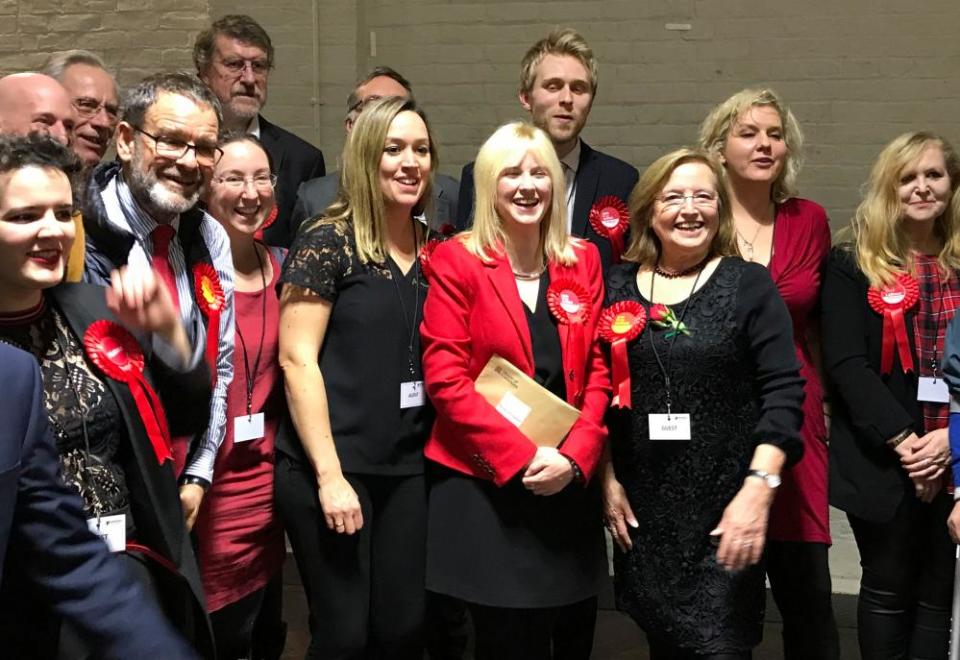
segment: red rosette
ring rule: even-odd
[[[210,264],[201,262],[195,265],[193,270],[195,291],[195,295],[199,308],[207,317],[207,337],[206,358],[214,384],[216,380],[216,366],[219,343],[220,314],[225,302],[225,296],[216,271]]]
[[[881,287],[869,287],[867,294],[867,299],[870,306],[875,312],[882,315],[883,319],[881,359],[881,373],[887,375],[892,371],[894,350],[898,353],[903,372],[914,372],[914,365],[905,324],[904,313],[916,305],[919,299],[919,286],[916,280],[906,273],[900,273],[892,284]]]
[[[627,344],[640,335],[646,325],[647,315],[642,305],[635,301],[619,301],[601,311],[598,327],[599,337],[611,345],[611,354],[613,393],[612,405],[616,407],[630,408],[631,404],[629,367],[626,349]]]
[[[99,319],[89,326],[83,337],[85,351],[95,366],[107,377],[126,384],[129,388],[159,464],[172,458],[171,442],[165,414],[158,396],[144,376],[144,355],[138,342],[128,330],[113,322]]]
[[[444,241],[437,239],[430,239],[422,247],[418,256],[418,261],[420,269],[425,279],[429,280],[432,274],[431,258],[434,251]]]
[[[624,249],[625,236],[629,226],[629,209],[621,198],[609,194],[596,200],[590,210],[588,217],[590,224],[596,233],[608,239],[611,243],[613,254],[613,263],[619,263]]]
[[[546,295],[547,305],[552,314],[565,329],[561,334],[565,342],[563,354],[566,363],[564,371],[567,375],[567,391],[574,394],[572,400],[578,400],[586,368],[587,342],[585,334],[585,327],[591,313],[589,293],[581,283],[569,278],[561,278],[550,283]]]

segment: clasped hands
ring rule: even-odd
[[[949,432],[947,428],[942,428],[918,437],[914,432],[894,449],[900,457],[901,465],[914,483],[917,497],[924,502],[931,502],[943,486],[942,474],[950,466]]]

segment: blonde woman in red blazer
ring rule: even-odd
[[[481,148],[475,165],[476,211],[473,229],[437,247],[430,259],[430,284],[421,331],[426,388],[438,415],[424,452],[432,465],[428,520],[427,588],[467,602],[475,622],[477,659],[553,658],[552,647],[566,658],[589,658],[596,614],[596,594],[605,570],[599,494],[591,480],[607,435],[602,420],[609,399],[607,370],[593,339],[604,296],[600,260],[594,245],[567,235],[565,180],[552,144],[543,132],[524,122],[500,127]],[[560,448],[538,447],[474,390],[474,381],[493,354],[506,359],[582,412]]]

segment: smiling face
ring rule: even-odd
[[[227,144],[223,148],[224,154],[216,167],[205,197],[208,212],[223,225],[231,237],[236,235],[251,236],[260,228],[274,207],[274,192],[268,158],[263,149],[253,142],[242,140]]]
[[[75,139],[73,145],[73,149],[83,162],[85,167],[90,167],[100,162],[108,147],[118,121],[118,102],[116,86],[111,76],[101,68],[82,63],[78,63],[67,67],[63,74],[61,82],[69,94],[76,113]]]
[[[117,152],[124,165],[124,174],[136,198],[159,222],[165,216],[181,213],[193,207],[198,200],[202,185],[209,180],[214,165],[198,162],[194,149],[189,149],[178,159],[158,155],[156,141],[122,121],[117,130]],[[142,130],[160,138],[202,146],[216,146],[218,137],[218,120],[213,108],[196,104],[193,100],[175,93],[161,92],[154,104],[146,110]]]
[[[661,255],[666,262],[696,256],[705,257],[719,228],[719,217],[717,197],[717,181],[709,166],[701,162],[686,162],[676,167],[655,201],[652,211],[651,226],[660,243]],[[679,204],[669,202],[675,202],[682,197]]]
[[[898,190],[901,207],[901,221],[906,222],[931,223],[942,215],[950,199],[952,183],[947,168],[941,146],[932,142],[922,152],[918,158],[903,169],[900,175]]]
[[[533,87],[527,92],[521,91],[519,95],[521,104],[531,115],[532,122],[548,134],[559,153],[565,153],[574,145],[587,120],[593,100],[593,95],[589,72],[582,62],[572,55],[562,55],[546,54],[537,66]]]
[[[67,176],[61,171],[32,166],[0,174],[0,311],[19,311],[39,302],[39,292],[61,282],[65,271],[66,259],[75,236],[75,228],[72,215],[72,192]]]
[[[222,106],[226,123],[241,122],[248,122],[258,114],[267,101],[269,62],[267,54],[262,48],[219,33],[215,38],[213,55],[207,69],[200,73],[200,77],[210,88],[218,98]]]
[[[381,188],[384,199],[384,204],[388,212],[400,209],[410,211],[418,204],[425,190],[431,169],[430,139],[427,127],[423,120],[415,111],[402,111],[394,118],[388,130],[379,169]]]
[[[788,153],[784,135],[783,123],[777,109],[771,106],[761,105],[751,107],[744,111],[730,127],[721,156],[728,174],[732,179],[773,184],[783,171]]]
[[[548,170],[540,164],[534,155],[528,151],[519,162],[503,169],[497,179],[496,211],[507,233],[520,227],[538,226],[550,209],[552,198],[552,182]]]

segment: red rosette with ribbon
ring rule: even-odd
[[[588,217],[590,224],[596,233],[608,239],[611,243],[613,255],[613,263],[619,263],[624,250],[625,238],[629,225],[629,210],[626,204],[618,196],[608,195],[596,200],[590,210]]]
[[[254,238],[262,242],[263,238],[264,230],[274,224],[278,215],[278,208],[275,204],[274,206],[262,224],[254,233]]]
[[[219,336],[220,316],[225,300],[225,296],[215,269],[208,263],[199,263],[193,268],[196,301],[199,307],[207,318],[207,338],[206,357],[211,373],[212,380],[216,380],[216,365],[219,343]]]
[[[616,407],[630,408],[631,404],[629,367],[626,349],[628,343],[638,337],[645,327],[647,319],[646,311],[641,304],[635,301],[619,301],[602,310],[598,325],[599,337],[611,345],[613,396],[612,405]]]
[[[444,241],[437,239],[430,239],[422,247],[418,256],[418,261],[420,269],[425,279],[429,280],[432,274],[431,258],[434,251]]]
[[[546,295],[548,308],[559,323],[567,327],[565,353],[568,357],[570,369],[566,370],[569,379],[568,388],[572,388],[577,383],[583,383],[586,364],[585,326],[590,316],[590,302],[588,290],[580,283],[570,278],[562,278],[550,283]],[[579,391],[577,391],[574,400],[579,399]]]
[[[872,309],[883,316],[881,360],[881,371],[885,376],[892,371],[894,351],[897,351],[904,372],[914,372],[914,364],[905,323],[904,314],[918,303],[919,297],[919,287],[917,281],[906,273],[900,273],[892,284],[881,287],[869,287],[866,298]]]
[[[138,342],[128,330],[114,322],[99,319],[89,326],[83,337],[84,350],[95,365],[105,376],[128,385],[159,465],[172,458],[171,442],[165,414],[158,396],[144,376],[144,355]]]

